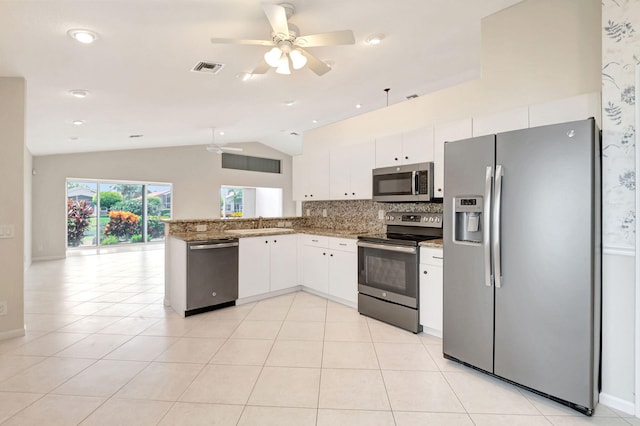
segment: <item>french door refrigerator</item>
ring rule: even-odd
[[[594,119],[514,131],[445,143],[443,353],[446,358],[458,361],[534,391],[591,416],[598,400],[600,351],[601,261],[601,223],[600,138]]]

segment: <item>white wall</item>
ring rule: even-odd
[[[472,81],[306,132],[303,136],[303,152],[307,153],[325,147],[352,144],[382,136],[431,125],[500,111],[601,90],[600,11],[602,3],[598,0],[528,0],[483,19],[481,27],[482,47],[482,79]]]
[[[30,152],[26,146],[24,146],[24,266],[25,270],[31,265],[32,259],[32,200],[31,196],[32,192],[32,176],[33,158]]]
[[[275,188],[256,188],[256,215],[264,217],[277,217],[282,215],[283,192]]]
[[[208,218],[219,218],[220,185],[281,187],[284,191],[284,215],[294,215],[295,209],[291,192],[291,157],[258,143],[240,144],[244,149],[243,154],[282,160],[282,174],[251,172],[221,168],[221,156],[206,151],[204,146],[197,146],[72,154],[34,157],[33,164],[36,174],[33,178],[33,259],[59,258],[65,256],[66,244],[65,226],[66,220],[65,179],[69,178],[165,182],[173,184],[173,219]]]
[[[24,225],[25,215],[24,210],[25,188],[24,184],[25,150],[25,101],[26,85],[24,79],[0,77],[0,183],[0,226],[12,225],[14,229],[14,237],[9,239],[0,239],[0,301],[7,302],[7,315],[0,316],[0,339],[24,335],[24,301],[23,297],[24,279]]]

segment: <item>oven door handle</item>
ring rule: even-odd
[[[417,253],[417,247],[406,247],[389,245],[377,244],[360,241],[356,243],[358,247],[377,249],[382,250],[402,253],[413,254]]]

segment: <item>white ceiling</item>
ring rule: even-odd
[[[421,95],[479,76],[480,19],[521,0],[289,0],[297,9],[290,22],[297,25],[303,35],[348,29],[355,33],[356,45],[309,48],[310,53],[334,63],[332,70],[320,78],[306,68],[284,77],[272,71],[244,82],[235,77],[238,73],[251,71],[269,48],[245,45],[211,45],[210,37],[270,39],[270,27],[258,0],[188,0],[4,1],[0,2],[0,76],[21,76],[27,79],[27,144],[33,155],[202,144],[211,142],[211,126],[225,132],[224,136],[216,135],[216,142],[227,143],[258,141],[291,155],[301,151],[301,136],[290,135],[386,106],[385,88],[390,87],[389,104],[405,101],[406,95]],[[97,32],[100,38],[91,45],[81,45],[65,34],[71,28],[85,28]],[[189,70],[201,59],[226,64],[217,75],[193,73]],[[386,33],[385,41],[376,47],[365,44],[366,37],[374,33]],[[67,92],[73,89],[89,90],[90,96],[78,100]],[[72,120],[85,120],[82,126],[73,125]],[[283,103],[291,99],[297,101],[290,107]],[[129,135],[142,134],[143,138],[129,139]]]

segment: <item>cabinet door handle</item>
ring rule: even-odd
[[[432,257],[432,258],[437,259],[443,260],[443,257],[433,256]]]
[[[277,240],[273,240],[274,243],[277,243]]]
[[[327,254],[323,252],[323,256],[325,256]]]
[[[404,156],[406,157],[404,158],[408,160],[409,157],[408,156]]]
[[[333,257],[333,254],[330,254],[330,257]]]
[[[340,246],[347,246],[347,244],[345,243],[339,243]]]
[[[429,271],[425,270],[424,269],[423,274],[427,275],[425,274],[428,274],[428,272]]]
[[[316,239],[312,239],[311,241],[316,243],[320,241]]]

